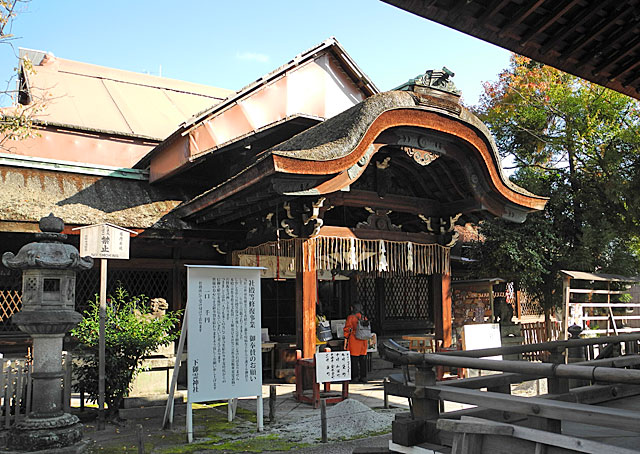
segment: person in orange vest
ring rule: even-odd
[[[351,357],[351,370],[352,382],[367,383],[367,367],[366,360],[367,356],[368,340],[356,339],[356,331],[358,320],[363,318],[362,309],[362,305],[356,302],[351,305],[351,313],[347,318],[344,328],[345,346],[345,350],[349,350]]]

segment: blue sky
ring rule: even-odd
[[[12,27],[14,49],[5,44],[0,47],[0,77],[3,82],[13,75],[18,47],[49,51],[58,57],[111,67],[167,77],[237,90],[327,38],[334,35],[360,67],[381,90],[388,90],[429,69],[439,69],[444,65],[456,73],[454,80],[467,104],[476,103],[484,81],[496,79],[499,72],[508,65],[509,53],[502,49],[421,18],[376,0],[270,1],[192,1],[138,0],[120,1],[32,0],[23,6]]]

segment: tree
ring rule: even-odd
[[[5,89],[0,91],[0,97],[3,106],[9,101],[12,107],[3,107],[0,118],[0,149],[4,151],[11,151],[9,142],[36,136],[37,134],[32,121],[46,106],[47,93],[37,99],[31,99],[29,103],[23,104],[18,102],[20,88],[11,88],[16,83],[13,77],[7,83]],[[30,0],[0,0],[0,43],[11,48],[15,55],[15,50],[12,43],[16,39],[11,30],[14,19],[21,10],[21,6],[27,4]],[[19,67],[14,69],[18,74],[35,73],[35,69],[29,59],[25,57],[20,60]]]
[[[117,287],[114,296],[110,296],[107,300],[105,335],[105,402],[108,408],[107,416],[111,419],[116,418],[123,399],[127,396],[134,378],[140,372],[143,358],[162,346],[166,346],[175,339],[178,334],[175,330],[178,320],[178,313],[170,313],[157,317],[151,315],[149,299],[143,295],[130,297],[122,287]],[[82,363],[77,370],[78,382],[75,387],[78,392],[82,387],[92,401],[98,401],[98,383],[99,301],[96,295],[96,301],[92,302],[83,319],[71,333],[81,344],[81,349],[85,354]]]
[[[561,301],[559,269],[569,269],[596,272],[636,273],[638,269],[638,248],[640,208],[638,191],[640,184],[640,104],[633,99],[518,55],[512,55],[510,67],[501,73],[497,82],[485,84],[485,92],[475,112],[490,127],[502,156],[512,158],[515,170],[511,178],[518,184],[537,194],[550,197],[544,212],[531,214],[525,223],[519,225],[497,220],[484,223],[480,228],[487,241],[476,245],[475,251],[488,275],[497,273],[515,280],[549,309]]]

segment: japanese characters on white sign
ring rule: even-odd
[[[351,368],[350,353],[347,351],[341,351],[337,352],[315,353],[316,369],[316,382],[319,383],[343,381],[351,380]]]
[[[130,234],[134,232],[107,223],[103,223],[80,228],[80,255],[103,259],[129,259]]]
[[[261,395],[262,391],[260,273],[260,268],[202,266],[188,266],[188,297],[189,313],[187,319],[188,365],[188,376],[189,398],[190,402],[200,402]]]

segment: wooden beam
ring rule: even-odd
[[[571,33],[581,26],[602,10],[609,11],[611,7],[618,3],[620,0],[607,0],[595,8],[582,10],[577,16],[573,17],[571,22],[558,33],[557,33],[552,37],[546,40],[546,41],[541,48],[540,52],[547,54],[555,45],[567,37]]]
[[[569,46],[563,52],[567,59],[573,59],[575,54],[585,46],[597,39],[601,35],[609,30],[613,26],[615,26],[617,21],[621,19],[625,16],[631,13],[631,9],[626,8],[622,8],[618,11],[615,11],[605,19],[605,24],[599,27],[591,33],[583,35],[580,39],[576,40]],[[614,33],[624,33],[625,29],[620,29],[621,30]],[[611,39],[613,38],[610,34],[606,39]]]
[[[315,324],[317,292],[317,282],[315,252],[315,239],[308,239],[301,244],[301,258],[307,269],[297,271],[296,276],[296,325],[297,343],[298,347],[302,349],[302,358],[312,358],[315,352],[316,340]],[[300,376],[298,379],[303,380]]]
[[[374,191],[352,190],[348,192],[336,192],[329,195],[324,205],[327,206],[343,206],[364,208],[369,207],[413,214],[423,214],[427,216],[436,216],[439,212],[440,202],[416,197],[411,197],[395,195],[388,195],[381,197]]]
[[[376,240],[381,239],[391,241],[403,241],[412,242],[420,244],[432,244],[436,243],[436,239],[434,235],[429,233],[415,233],[377,230],[369,229],[352,229],[347,227],[329,226],[322,226],[319,232],[319,236],[347,238],[371,239]]]
[[[531,442],[535,448],[535,453],[544,452],[549,452],[548,448],[562,448],[561,452],[569,451],[596,454],[604,453],[613,454],[631,454],[637,451],[598,442],[587,439],[558,434],[539,430],[472,417],[462,417],[461,421],[446,420],[442,419],[437,422],[437,429],[456,433],[506,436]],[[510,439],[506,444],[504,438],[495,438],[496,443],[501,447],[508,443],[511,449],[507,452],[523,452],[521,447],[515,448]],[[489,440],[482,439],[483,449],[489,447]],[[490,449],[482,452],[497,452]]]
[[[601,61],[597,68],[593,72],[594,76],[598,76],[602,74],[606,75],[609,74],[608,70],[629,55],[635,52],[640,46],[640,38],[636,36],[633,40],[625,44],[617,53],[610,55],[608,59]],[[618,70],[616,75],[612,74],[609,78],[613,79],[628,70],[626,68],[622,71]]]
[[[424,386],[425,393],[430,399],[456,402],[532,416],[614,428],[636,432],[640,432],[640,426],[638,422],[640,418],[640,412],[633,411],[617,408],[600,407],[569,402],[557,402],[535,397],[520,397],[499,393],[440,386]]]
[[[538,35],[546,30],[547,28],[556,23],[559,18],[560,18],[574,6],[580,1],[578,0],[573,0],[566,3],[563,7],[559,9],[554,13],[552,17],[546,16],[544,19],[534,26],[530,27],[530,31],[523,36],[520,41],[520,46],[526,46],[528,43],[530,41]]]

